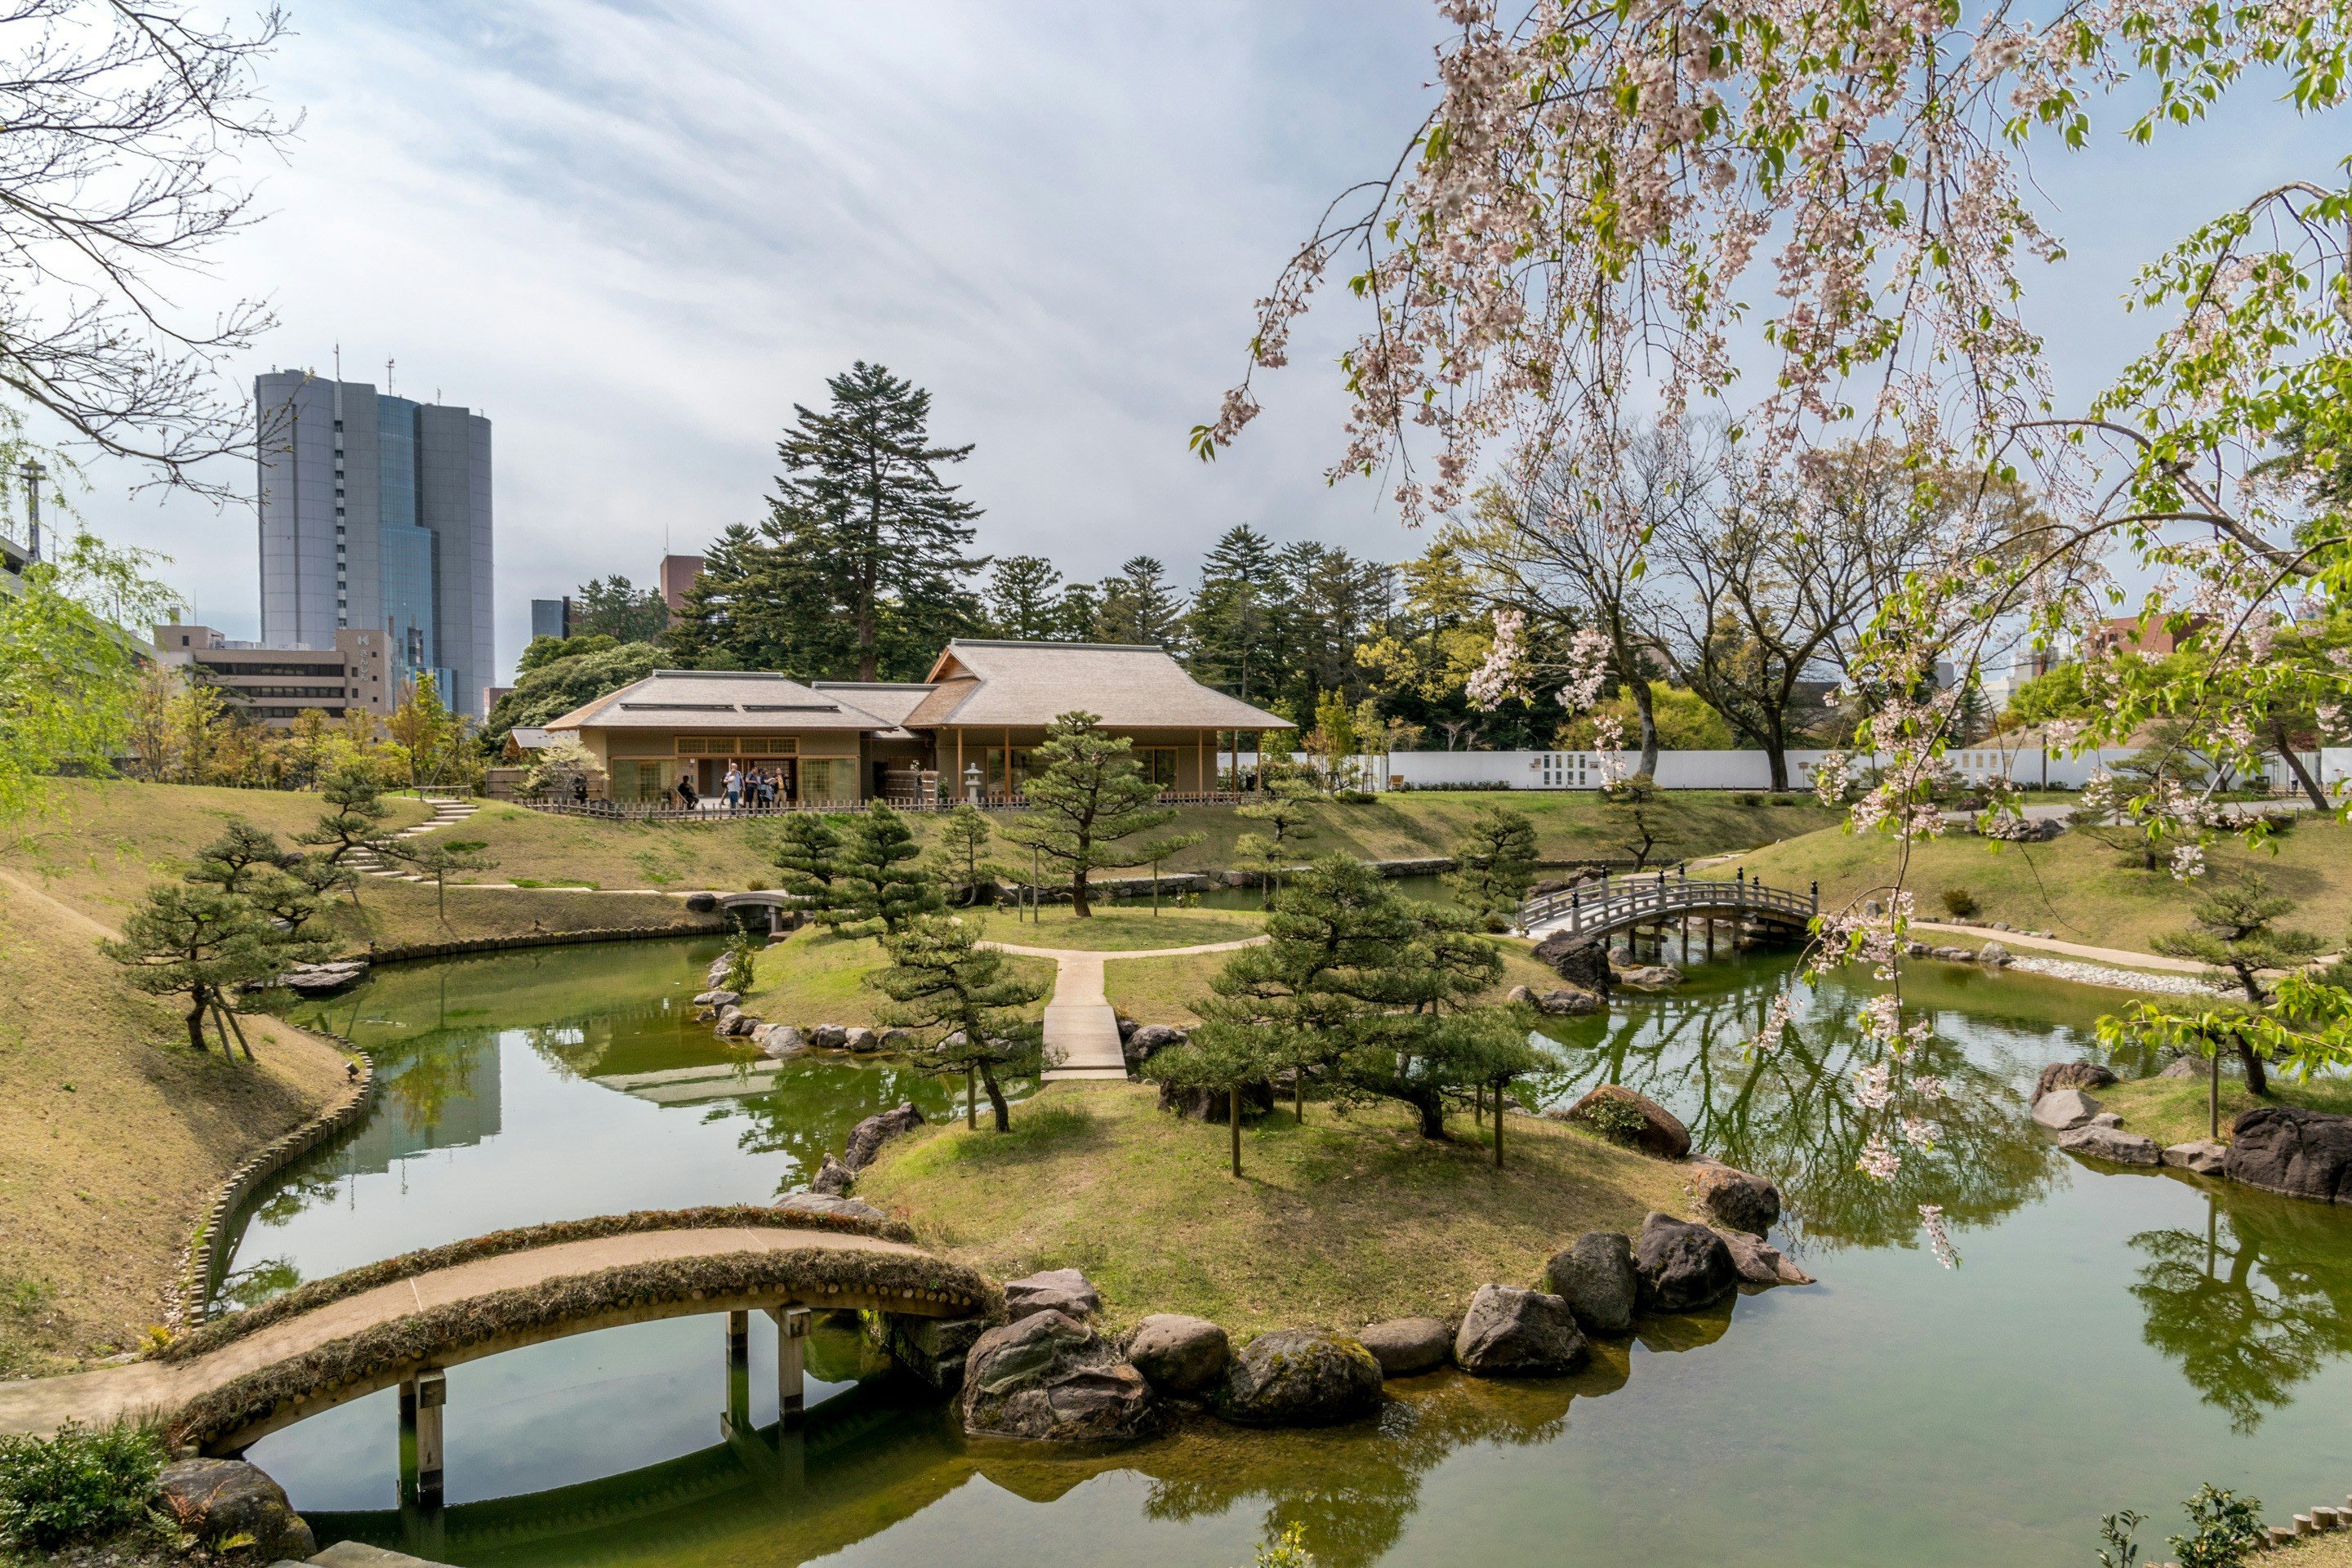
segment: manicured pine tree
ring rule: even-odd
[[[1454,848],[1459,869],[1448,879],[1460,905],[1489,921],[1511,920],[1517,913],[1533,882],[1538,856],[1537,837],[1531,819],[1507,805],[1479,806]]]
[[[451,872],[496,868],[499,862],[478,852],[488,847],[487,841],[443,841],[428,838],[387,840],[380,847],[385,854],[435,881],[437,916],[446,923],[446,879]]]
[[[882,944],[893,962],[874,981],[895,1005],[887,1015],[891,1025],[940,1034],[908,1053],[920,1070],[976,1078],[991,1101],[996,1131],[1010,1131],[1009,1109],[999,1077],[1038,1072],[1042,1065],[1041,1026],[1021,1016],[1048,987],[1019,977],[996,951],[979,945],[973,927],[944,915],[924,914],[883,936]],[[968,1120],[976,1120],[976,1099],[968,1093]]]
[[[983,812],[968,801],[957,803],[942,818],[936,854],[944,878],[967,894],[984,881],[1002,880],[1006,874],[1003,868],[983,858],[994,833]]]
[[[2295,900],[2273,896],[2266,879],[2255,874],[2239,885],[2221,887],[2192,908],[2189,930],[2157,935],[2151,944],[2158,953],[2195,960],[2232,973],[2252,1008],[2267,1008],[2275,998],[2260,976],[2263,971],[2296,971],[2327,946],[2317,934],[2275,924],[2298,906]],[[2260,1098],[2269,1094],[2263,1053],[2254,1045],[2252,1031],[2234,1031],[2230,1040],[2244,1071],[2249,1092]]]
[[[840,817],[803,812],[790,814],[768,847],[769,858],[782,872],[782,889],[800,900],[801,910],[822,921],[835,906],[840,893],[834,884],[839,872],[838,858],[843,845]]]
[[[185,995],[191,1000],[185,1021],[192,1050],[205,1051],[202,1023],[209,1011],[217,1020],[228,1013],[225,1004],[232,988],[268,982],[291,964],[324,956],[324,944],[290,937],[245,899],[213,886],[164,883],[152,886],[123,921],[121,938],[101,940],[100,952],[127,969],[127,981],[136,989],[156,995]],[[226,1028],[220,1029],[223,1055],[234,1062]]]
[[[1096,714],[1076,710],[1057,717],[1038,750],[1025,793],[1027,810],[1003,831],[1009,841],[1034,848],[1070,876],[1074,918],[1091,918],[1087,879],[1099,867],[1122,864],[1114,847],[1121,840],[1159,826],[1176,816],[1174,809],[1151,806],[1160,792],[1132,756],[1132,741],[1101,732]]]
[[[1267,882],[1269,908],[1274,889],[1278,889],[1281,870],[1300,843],[1317,835],[1310,809],[1319,795],[1312,783],[1286,773],[1275,772],[1279,764],[1268,763],[1260,799],[1235,808],[1237,816],[1267,824],[1271,834],[1244,833],[1235,842],[1236,856],[1257,864]]]
[[[229,816],[220,836],[196,851],[195,861],[185,876],[190,882],[209,884],[233,894],[245,893],[260,870],[284,868],[299,857],[289,854],[272,834],[239,816]]]
[[[877,935],[899,930],[917,917],[940,911],[945,903],[934,879],[916,864],[920,849],[904,816],[878,800],[850,822],[845,843],[833,859],[835,871],[834,904],[824,918],[843,935]]]
[[[294,836],[294,842],[323,848],[325,861],[339,867],[356,851],[381,852],[387,835],[384,825],[390,812],[381,798],[379,783],[372,769],[356,763],[330,774],[321,789],[329,808],[314,829]],[[354,906],[358,903],[356,877],[347,883]]]

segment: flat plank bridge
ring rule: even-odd
[[[1616,877],[1531,899],[1521,906],[1518,924],[1528,936],[1540,940],[1565,933],[1577,944],[1603,942],[1617,931],[1700,918],[1760,924],[1799,934],[1819,912],[1818,883],[1804,892],[1771,887],[1742,877],[1728,880],[1693,879],[1676,872],[1664,871]]]

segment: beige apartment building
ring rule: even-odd
[[[154,627],[154,643],[162,663],[190,668],[248,717],[275,728],[286,729],[303,709],[322,709],[333,719],[354,708],[388,718],[401,700],[398,668],[390,663],[391,634],[372,630],[337,630],[332,648],[271,648],[247,642],[231,642],[208,626],[174,624]]]

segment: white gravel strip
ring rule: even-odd
[[[2022,972],[2042,974],[2078,983],[2127,989],[2146,993],[2206,996],[2216,994],[2221,988],[2199,976],[2137,972],[2073,960],[2017,956],[2006,967]]]

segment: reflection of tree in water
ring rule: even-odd
[[[2301,1205],[2295,1200],[2209,1189],[2205,1233],[2177,1229],[2147,1231],[2130,1237],[2130,1246],[2150,1258],[2132,1289],[2146,1312],[2144,1341],[2179,1366],[2204,1401],[2228,1413],[2234,1431],[2250,1433],[2270,1410],[2291,1404],[2294,1387],[2334,1358],[2352,1352],[2352,1250],[2344,1216],[2332,1208]]]
[[[328,1169],[306,1173],[291,1173],[281,1175],[268,1195],[252,1207],[249,1223],[272,1226],[284,1226],[300,1214],[329,1200],[339,1192],[341,1175]]]
[[[269,1258],[227,1274],[215,1296],[215,1305],[226,1304],[241,1310],[250,1308],[291,1289],[302,1282],[299,1270],[289,1259]]]
[[[1253,1432],[1203,1424],[1167,1448],[1140,1457],[1134,1466],[1153,1481],[1146,1516],[1172,1521],[1219,1515],[1251,1499],[1265,1499],[1265,1537],[1272,1541],[1292,1523],[1301,1524],[1315,1560],[1325,1568],[1365,1568],[1393,1549],[1416,1507],[1422,1478],[1457,1448],[1483,1441],[1526,1447],[1550,1442],[1564,1430],[1572,1398],[1605,1395],[1625,1384],[1629,1361],[1624,1345],[1597,1345],[1594,1363],[1574,1377],[1518,1383],[1446,1377],[1435,1387],[1391,1401],[1379,1422],[1335,1429]]]
[[[407,1131],[419,1134],[437,1126],[449,1106],[473,1098],[476,1078],[485,1062],[493,1059],[498,1047],[494,1034],[438,1032],[379,1048],[376,1053],[378,1093],[399,1110]]]
[[[1563,1047],[1569,1067],[1540,1087],[1548,1102],[1568,1103],[1598,1083],[1619,1082],[1661,1102],[1686,1121],[1697,1150],[1773,1179],[1809,1238],[1873,1246],[1916,1244],[1919,1204],[1939,1204],[1955,1225],[1991,1220],[2039,1196],[2053,1176],[2049,1150],[2020,1131],[2026,1104],[2005,1069],[1984,1065],[1949,1037],[1972,1028],[1965,1014],[1938,1014],[1938,1032],[1917,1058],[1919,1070],[1942,1077],[1948,1088],[1932,1152],[1903,1144],[1903,1174],[1890,1184],[1865,1177],[1855,1165],[1873,1122],[1855,1100],[1853,1073],[1872,1058],[1852,1016],[1861,999],[1839,987],[1820,987],[1769,1055],[1752,1059],[1747,1047],[1763,1023],[1773,986],[1760,983],[1724,996],[1668,999],[1612,1016],[1594,1042]]]
[[[863,1119],[912,1100],[928,1121],[940,1121],[961,1105],[938,1077],[918,1073],[899,1061],[863,1063],[803,1058],[785,1064],[771,1090],[710,1108],[705,1118],[714,1121],[740,1115],[750,1121],[738,1143],[748,1153],[783,1153],[793,1161],[795,1173],[785,1175],[778,1190],[799,1186],[820,1168],[826,1152],[841,1152],[850,1130]]]

